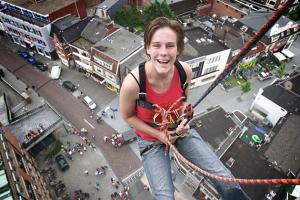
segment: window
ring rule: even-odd
[[[95,67],[97,72],[101,75],[104,75],[103,69],[100,69],[102,68],[95,66],[97,67]]]
[[[201,76],[204,64],[204,61],[203,61],[201,62],[200,62],[198,66],[194,68],[192,68],[192,74],[193,72],[192,76],[192,79],[196,78]]]
[[[110,80],[114,82],[116,81],[114,76],[111,74],[106,72],[106,77]]]
[[[204,71],[204,75],[212,72],[216,71],[217,67],[218,66],[211,66],[213,67],[206,68]]]

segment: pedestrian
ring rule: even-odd
[[[188,64],[177,60],[184,48],[184,32],[179,22],[162,17],[159,17],[150,22],[145,28],[144,37],[144,49],[149,59],[137,68],[132,70],[123,81],[120,93],[120,108],[122,117],[130,126],[134,128],[137,135],[138,145],[142,160],[142,164],[149,182],[151,190],[155,199],[174,199],[174,188],[171,171],[171,163],[169,157],[165,154],[166,146],[169,142],[175,145],[181,154],[197,166],[216,175],[227,177],[234,177],[211,150],[206,143],[194,129],[190,129],[189,125],[185,125],[186,120],[184,114],[187,109],[192,110],[185,101],[188,94],[192,75],[192,69]],[[238,183],[229,183],[221,182],[211,179],[223,200],[228,200],[237,199],[242,200],[249,199]],[[167,119],[173,119],[163,123],[168,129],[161,130],[159,125],[162,124],[162,118],[168,110]],[[154,105],[159,109],[153,109]]]
[[[84,170],[84,172],[87,176],[89,173],[89,172],[86,168],[86,170]]]
[[[96,180],[95,186],[97,191],[100,191],[100,183],[97,181]]]

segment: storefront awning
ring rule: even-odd
[[[285,49],[280,52],[283,53],[286,57],[291,58],[292,58],[296,55],[294,53],[287,49]]]
[[[280,62],[286,60],[286,58],[282,53],[278,52],[277,52],[273,54]]]

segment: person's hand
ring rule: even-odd
[[[176,134],[177,136],[181,136],[187,133],[187,132],[190,128],[189,124],[185,125],[185,124],[187,121],[187,119],[183,119],[179,125],[177,126],[176,130]]]

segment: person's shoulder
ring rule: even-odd
[[[138,67],[134,69],[129,73],[128,73],[124,80],[122,84],[122,88],[120,88],[129,92],[134,92],[139,91],[139,74]]]

